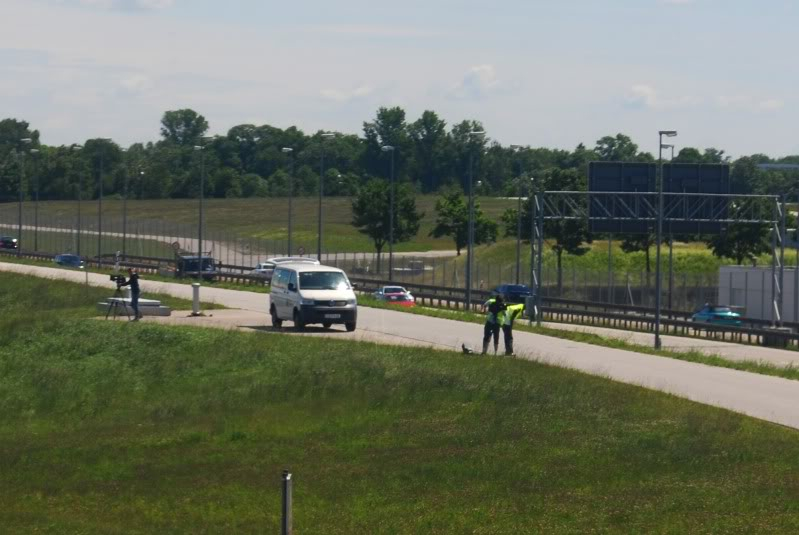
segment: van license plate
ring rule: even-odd
[[[327,319],[340,319],[342,315],[338,314],[326,314],[323,316]]]

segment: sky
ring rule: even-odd
[[[499,143],[572,149],[580,142],[592,147],[603,135],[628,134],[645,151],[657,153],[658,130],[677,130],[676,147],[717,147],[734,156],[764,152],[775,157],[799,153],[799,71],[797,67],[799,2],[792,0],[410,0],[395,3],[355,0],[0,0],[0,117],[24,120],[40,131],[43,144],[81,143],[89,138],[110,137],[123,146],[159,139],[159,121],[166,110],[190,108],[207,117],[211,134],[223,134],[237,124],[296,126],[309,134],[324,129],[361,135],[363,122],[373,119],[378,107],[402,106],[410,123],[431,109],[452,125],[465,119],[481,120],[489,137]]]

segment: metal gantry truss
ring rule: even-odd
[[[768,225],[772,236],[772,289],[773,326],[782,325],[784,266],[784,255],[786,236],[786,210],[784,197],[772,195],[709,194],[699,193],[663,193],[663,211],[658,211],[658,192],[543,191],[535,194],[532,209],[535,226],[531,243],[531,254],[535,260],[531,268],[531,283],[534,297],[536,321],[540,324],[543,246],[545,222],[571,220],[615,222],[651,222],[653,229],[662,215],[660,222],[667,225],[671,223],[753,224]],[[656,320],[660,318],[660,307],[656,307]]]

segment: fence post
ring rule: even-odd
[[[292,526],[292,475],[289,470],[285,469],[282,475],[282,504],[281,527],[281,535],[292,535],[293,531]]]

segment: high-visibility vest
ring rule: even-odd
[[[497,303],[495,298],[491,298],[483,304],[488,310],[486,318],[487,323],[502,325],[502,315],[504,311],[504,306],[498,310]]]
[[[508,305],[502,315],[500,325],[512,325],[513,321],[523,312],[524,308],[524,304]]]

